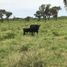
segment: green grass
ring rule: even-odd
[[[2,24],[0,21],[0,67],[67,67],[67,18],[63,19],[65,18],[61,18],[61,19],[56,20],[58,21],[52,20],[50,20],[45,23],[46,22],[41,20],[41,21],[32,20],[28,22],[23,20],[15,21],[17,20],[13,21],[12,20],[8,22],[6,21],[5,20]],[[32,24],[39,24],[41,25],[39,30],[39,34],[37,35],[36,33],[35,36],[32,36],[29,34],[23,36],[23,29],[24,27],[28,27]]]

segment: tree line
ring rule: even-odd
[[[53,6],[52,8],[50,4],[41,4],[43,5],[39,6],[39,8],[34,15],[37,19],[38,17],[38,21],[39,21],[43,18],[46,22],[47,18],[49,21],[50,17],[56,18],[55,19],[57,20],[59,10],[61,10],[61,7],[59,6]],[[0,9],[0,18],[3,23],[4,15],[7,17],[5,19],[9,20],[9,18],[12,14],[12,12],[4,10],[5,9]],[[28,16],[24,19],[28,21],[30,20],[30,16]],[[63,0],[65,6],[67,6],[67,0]],[[14,17],[13,19],[15,19]]]
[[[56,6],[52,7],[51,6],[50,4],[42,4],[39,8],[34,15],[37,19],[38,17],[38,21],[42,20],[41,19],[41,18],[45,19],[46,22],[47,18],[49,21],[50,17],[56,18],[55,19],[57,20],[59,10],[61,10],[61,7],[60,6]],[[65,6],[66,8],[67,6],[67,0],[63,0],[63,2]],[[28,15],[25,19],[29,21],[30,19],[30,17]]]

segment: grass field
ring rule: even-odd
[[[45,23],[45,21],[40,20],[42,21],[30,20],[29,22],[22,20],[12,21],[12,20],[8,22],[6,21],[5,20],[2,24],[0,21],[0,67],[67,67],[67,18],[63,18],[61,19],[61,18],[56,21],[54,20],[50,20]],[[23,29],[24,27],[28,27],[32,24],[39,24],[41,25],[39,30],[39,34],[37,35],[36,33],[35,36],[30,36],[32,35],[28,34],[24,36],[23,35]]]

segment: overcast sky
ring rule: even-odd
[[[14,16],[20,17],[33,16],[33,14],[37,11],[35,10],[39,10],[38,9],[41,4],[51,4],[53,6],[61,6],[62,8],[62,9],[59,14],[60,15],[67,15],[67,13],[65,11],[64,7],[63,0],[0,0],[0,9],[4,9],[12,12]]]

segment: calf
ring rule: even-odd
[[[23,28],[23,35],[27,34],[25,33],[28,32],[26,33],[30,32],[30,28]]]

